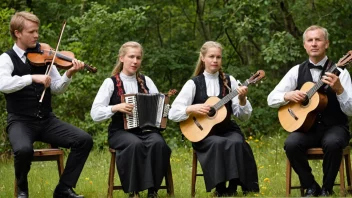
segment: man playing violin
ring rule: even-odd
[[[306,29],[303,35],[303,44],[309,57],[309,59],[299,65],[293,66],[269,95],[267,99],[269,107],[277,108],[290,102],[297,103],[303,103],[306,99],[307,92],[300,90],[305,82],[323,83],[323,86],[317,91],[327,96],[328,102],[324,110],[318,114],[311,128],[306,132],[301,131],[301,129],[290,134],[285,142],[284,148],[287,156],[293,168],[298,175],[300,180],[301,186],[306,189],[305,196],[328,196],[332,194],[333,186],[342,158],[342,151],[348,145],[350,138],[347,116],[352,116],[352,87],[350,73],[345,69],[337,68],[337,73],[327,71],[334,66],[325,54],[329,46],[328,33],[326,29],[317,25],[313,25]],[[323,175],[322,189],[316,181],[313,175],[307,159],[306,152],[308,148],[321,147],[324,153],[323,164]]]
[[[72,61],[73,66],[61,76],[54,64],[49,74],[45,75],[47,67],[36,67],[32,65],[27,61],[26,54],[27,49],[36,47],[39,35],[38,31],[40,21],[36,16],[28,12],[17,12],[12,18],[10,24],[10,31],[11,35],[15,41],[13,48],[4,53],[0,57],[0,91],[4,93],[6,99],[8,118],[7,132],[14,154],[14,164],[18,190],[18,197],[28,197],[28,185],[27,176],[30,169],[33,152],[33,142],[40,141],[64,148],[71,148],[64,171],[54,192],[54,197],[84,197],[81,195],[77,195],[72,188],[75,188],[77,182],[93,144],[92,137],[84,131],[60,120],[52,113],[51,100],[52,94],[59,94],[64,92],[68,87],[75,73],[84,68],[84,63],[76,59]],[[43,101],[39,102],[44,89],[46,89]]]

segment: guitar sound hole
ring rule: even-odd
[[[301,104],[304,106],[308,105],[309,103],[309,99],[307,95],[304,100],[304,102],[303,100]]]
[[[216,112],[215,108],[211,107],[211,108],[208,114],[209,117],[213,117],[214,116]]]

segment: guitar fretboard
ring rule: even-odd
[[[322,80],[319,80],[307,93],[308,98],[310,99],[320,88],[324,83],[323,84]],[[326,72],[336,73],[335,72],[337,71],[337,67],[336,64],[332,65]]]
[[[234,90],[224,97],[212,107],[216,110],[218,110],[219,109],[233,98],[238,95],[238,94],[237,90]],[[246,80],[243,85],[243,86],[247,86],[249,84],[248,81],[249,80]]]

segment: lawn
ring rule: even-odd
[[[249,197],[281,197],[285,196],[285,181],[286,159],[283,147],[283,143],[287,134],[283,133],[273,137],[257,138],[249,136],[247,139],[253,150],[257,163],[259,178],[260,192],[247,195]],[[107,186],[110,158],[110,154],[108,149],[102,151],[96,150],[92,151],[82,173],[75,190],[77,193],[84,194],[86,198],[95,198],[106,197],[107,193]],[[57,167],[55,162],[33,162],[28,178],[29,182],[30,197],[41,198],[52,197],[52,193],[58,181]],[[175,193],[175,197],[190,197],[191,189],[190,190],[191,181],[192,149],[188,148],[173,149],[171,161]],[[13,159],[0,161],[0,197],[13,197],[14,185],[14,178]],[[204,179],[197,176],[196,197],[212,197],[212,193],[205,192]],[[317,181],[321,183],[322,179],[321,166],[321,161],[310,162]],[[114,197],[127,197],[127,195],[120,191],[114,191]],[[167,197],[166,190],[159,190],[159,197]],[[293,173],[293,185],[298,184],[297,174]],[[292,190],[291,196],[300,196],[299,190]],[[117,174],[115,177],[115,183],[120,183]],[[140,197],[146,197],[146,192],[142,192]],[[338,193],[340,188],[335,187],[334,191]],[[239,196],[241,196],[241,189],[239,188]],[[202,171],[199,166],[198,171]],[[339,181],[339,175],[336,181]]]

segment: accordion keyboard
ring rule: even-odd
[[[129,104],[133,104],[134,106],[133,110],[132,111],[132,115],[130,115],[126,114],[126,118],[127,126],[128,129],[134,128],[139,126],[138,112],[136,102],[136,97],[135,95],[133,96],[129,96],[125,97],[125,102]]]

